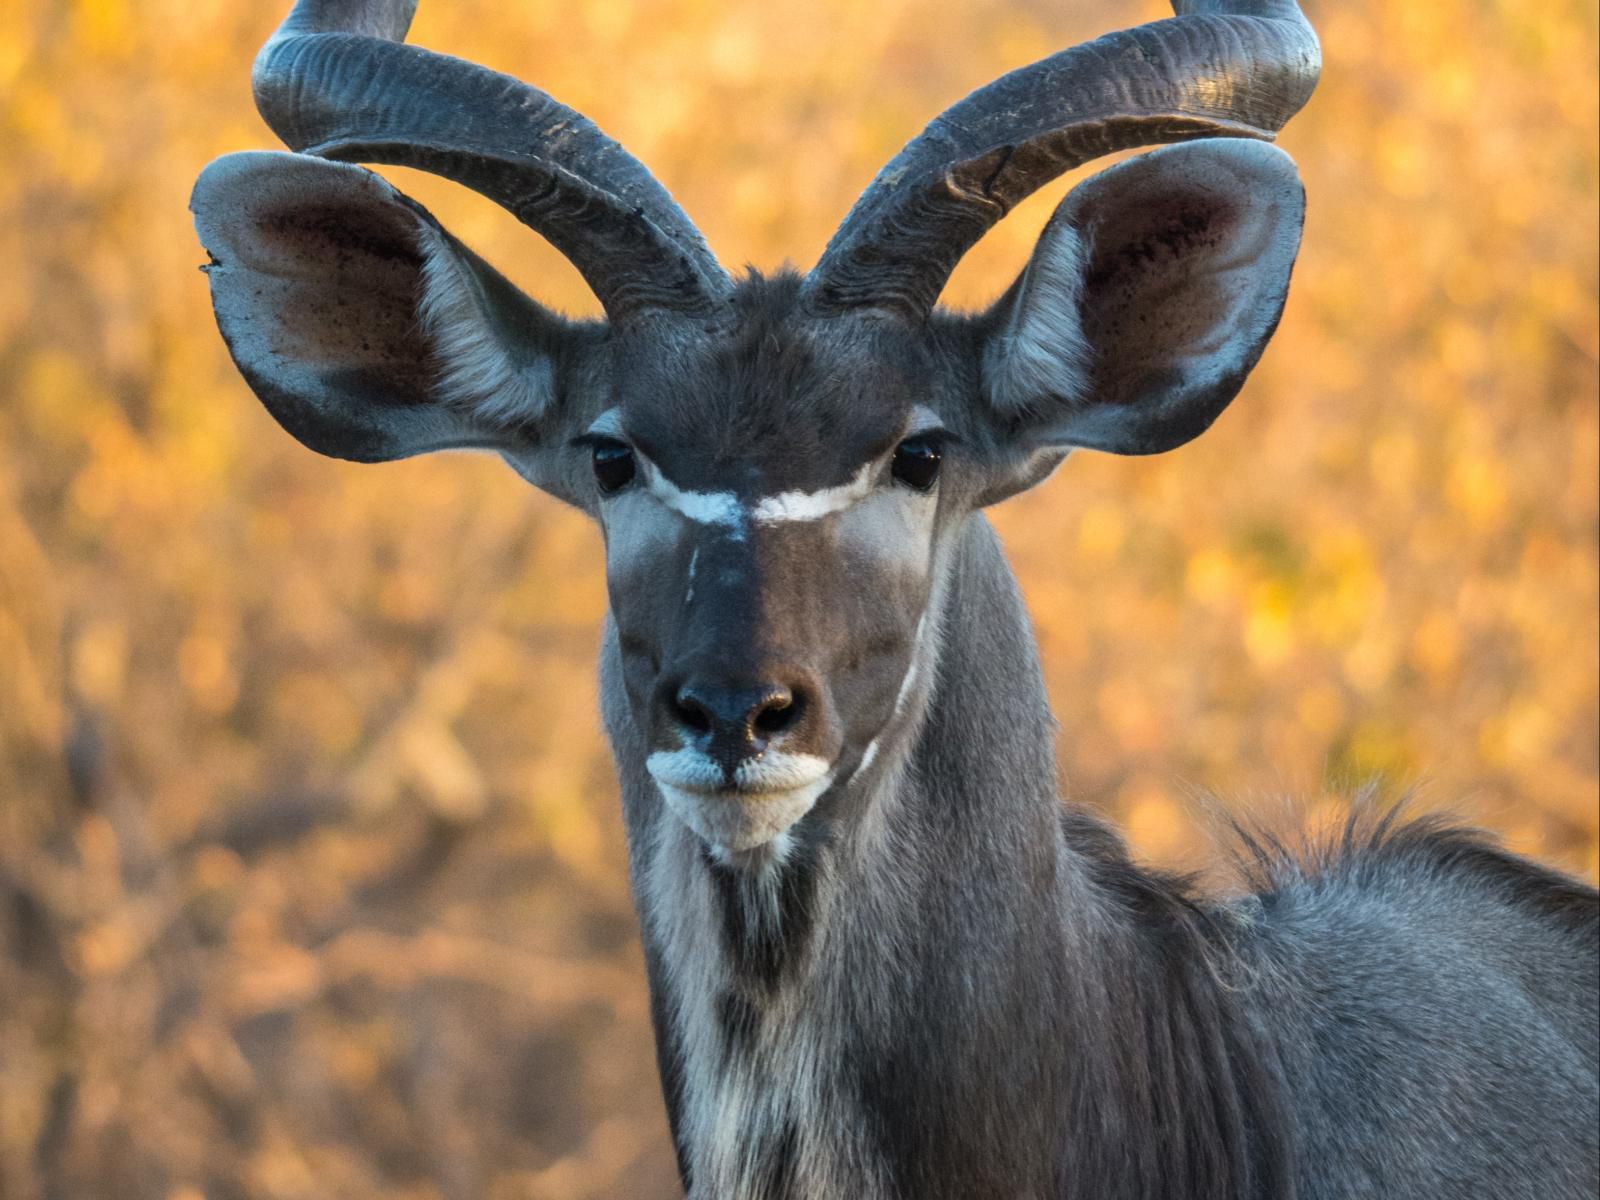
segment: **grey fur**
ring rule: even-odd
[[[1447,827],[1367,815],[1333,849],[1299,859],[1244,833],[1247,887],[1220,901],[1133,864],[1115,833],[1057,800],[1051,715],[1023,602],[981,508],[1040,481],[1076,446],[1134,454],[1169,450],[1206,429],[1241,388],[1281,315],[1304,209],[1288,156],[1258,143],[1200,141],[1130,160],[1068,193],[1018,284],[977,317],[934,310],[919,252],[875,241],[913,216],[880,183],[823,278],[751,275],[724,294],[715,265],[685,258],[685,294],[671,302],[672,262],[655,262],[644,287],[603,249],[628,236],[613,208],[594,208],[583,254],[627,321],[573,324],[547,314],[376,175],[299,155],[231,155],[205,170],[193,196],[219,324],[241,371],[280,423],[314,450],[369,461],[468,444],[498,449],[523,477],[595,516],[605,534],[610,605],[601,654],[603,713],[618,765],[666,1098],[685,1185],[696,1200],[1033,1198],[1331,1200],[1494,1195],[1499,1200],[1590,1197],[1600,1176],[1600,920],[1595,892]],[[1278,41],[1293,49],[1283,119],[1308,92],[1314,40],[1290,0],[1204,1],[1170,25],[1107,46],[1254,38],[1244,61],[1272,76]],[[312,23],[403,34],[409,4],[332,0],[305,9]],[[1002,150],[992,176],[1015,193],[1063,158]],[[1191,136],[1194,125],[1108,115],[1117,135]],[[332,45],[401,73],[414,56],[334,36]],[[483,84],[466,64],[415,59],[464,95]],[[1043,128],[1039,146],[1111,145],[1102,137]],[[1093,49],[1047,67],[1062,97],[1076,96],[1064,65],[1097,59]],[[1211,103],[1210,76],[1183,69],[1180,91]],[[943,449],[937,478],[908,470],[933,447]],[[934,137],[912,146],[939,179]],[[637,468],[602,487],[604,460]]]
[[[602,662],[607,727],[617,750],[665,1058],[682,1055],[687,1083],[675,1106],[682,1158],[695,1196],[1074,1197],[1574,1197],[1592,1196],[1597,1174],[1596,922],[1594,893],[1450,829],[1372,821],[1319,860],[1261,853],[1251,893],[1212,903],[1131,864],[1113,833],[1055,799],[1049,712],[1027,621],[1008,569],[982,516],[970,516],[952,537],[935,685],[922,694],[865,795],[825,809],[802,834],[823,847],[808,865],[818,891],[774,986],[761,984],[705,931],[754,919],[719,911],[709,879],[718,870],[663,810],[634,764],[641,745],[619,685],[615,631],[608,631]],[[752,1006],[763,1088],[728,1067],[712,1008],[728,988]],[[771,1166],[731,1176],[724,1156],[773,1142],[772,1121],[794,1120],[792,1176],[815,1185],[765,1194]],[[716,1105],[729,1068],[740,1075],[752,1123],[729,1142],[702,1138],[701,1106]],[[798,869],[754,863],[760,874]]]

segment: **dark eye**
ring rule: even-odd
[[[937,479],[942,458],[940,447],[936,442],[923,438],[912,438],[903,442],[896,448],[891,467],[893,478],[919,491],[928,491]]]
[[[592,446],[592,462],[593,470],[601,492],[608,495],[618,491],[632,481],[636,470],[633,452],[625,443],[612,441],[599,441]]]

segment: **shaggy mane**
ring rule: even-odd
[[[1600,928],[1600,892],[1573,878],[1508,851],[1493,834],[1437,814],[1412,814],[1409,795],[1385,806],[1366,788],[1354,798],[1348,818],[1335,830],[1292,840],[1232,817],[1225,817],[1235,866],[1245,887],[1265,903],[1293,889],[1343,883],[1369,889],[1395,877],[1450,879],[1552,921],[1575,936],[1594,936]]]

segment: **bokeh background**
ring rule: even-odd
[[[197,169],[218,153],[274,144],[248,100],[248,63],[285,5],[222,0],[6,0],[0,15],[0,1190],[3,1200],[227,1200],[656,1197],[675,1193],[655,1077],[614,786],[598,729],[592,663],[604,597],[595,531],[484,455],[360,467],[318,459],[281,433],[233,372],[214,329],[185,201]],[[1593,880],[1597,869],[1597,14],[1592,0],[1309,0],[1327,52],[1323,87],[1284,137],[1310,188],[1305,244],[1283,327],[1242,398],[1207,437],[1174,455],[1140,462],[1082,454],[1045,487],[995,512],[1032,601],[1062,728],[1060,763],[1069,794],[1120,819],[1143,856],[1169,866],[1210,861],[1192,790],[1314,826],[1337,818],[1351,785],[1367,779],[1495,828],[1514,847]],[[818,0],[795,10],[757,0],[425,2],[412,40],[524,76],[593,117],[654,168],[729,263],[808,263],[876,168],[939,109],[1000,72],[1107,29],[1163,15],[1153,0]],[[538,297],[574,313],[597,309],[570,267],[488,201],[399,170],[390,175]],[[972,307],[992,299],[1019,267],[1066,181],[1027,203],[967,260],[946,298]]]

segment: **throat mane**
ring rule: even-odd
[[[750,994],[753,1000],[772,997],[784,981],[801,970],[814,932],[825,835],[820,827],[813,825],[783,834],[761,849],[759,857],[746,854],[741,862],[726,861],[702,846],[700,858],[715,900],[718,938],[731,988]]]
[[[662,827],[649,878],[672,883],[647,919],[664,957],[666,1020],[659,1034],[670,1039],[681,1069],[676,1136],[691,1196],[735,1200],[772,1200],[813,1195],[881,1195],[858,1171],[869,1157],[865,1147],[850,1148],[861,1127],[837,1069],[850,1052],[838,1042],[847,1026],[810,971],[818,949],[823,877],[828,870],[826,841],[813,830],[786,835],[759,853],[733,861],[718,856],[680,828]]]

